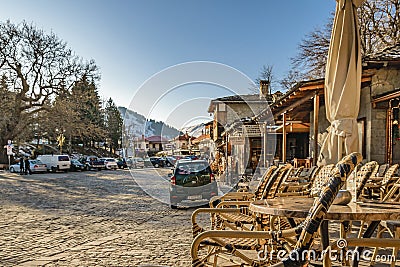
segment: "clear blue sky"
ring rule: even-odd
[[[161,70],[176,64],[193,61],[212,61],[228,65],[244,73],[253,81],[257,76],[262,65],[272,65],[277,79],[281,79],[290,68],[290,58],[297,53],[297,46],[305,35],[317,27],[323,26],[335,8],[336,0],[266,0],[260,1],[212,0],[193,1],[189,0],[75,0],[1,0],[0,13],[1,20],[9,19],[15,23],[25,20],[33,23],[47,31],[51,30],[67,43],[79,55],[86,59],[94,59],[100,68],[102,78],[99,85],[99,93],[105,97],[112,97],[117,105],[128,107],[136,90],[150,77]],[[208,108],[204,106],[203,113]]]

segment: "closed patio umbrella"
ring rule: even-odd
[[[324,93],[326,110],[326,116],[331,125],[327,130],[328,134],[322,145],[321,151],[318,160],[318,165],[324,165],[338,162],[342,157],[343,151],[347,154],[359,151],[357,120],[360,102],[361,73],[362,71],[359,33],[356,9],[361,5],[364,0],[336,0],[336,10],[328,56],[326,68]]]

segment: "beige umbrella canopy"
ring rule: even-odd
[[[359,151],[357,120],[359,109],[362,65],[361,64],[360,41],[356,10],[365,0],[336,0],[336,10],[330,45],[328,55],[325,78],[325,96],[326,114],[327,118],[331,124],[327,130],[328,134],[322,145],[321,152],[318,159],[318,165],[324,165],[338,162],[342,158],[343,152],[346,154]]]

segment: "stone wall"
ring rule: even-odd
[[[374,160],[381,164],[385,163],[386,145],[386,109],[371,109],[371,111],[370,130],[369,136],[367,136],[367,139],[370,143],[370,147],[369,152],[367,149],[367,154],[369,154],[369,160]]]
[[[228,106],[227,104],[227,121],[228,125],[235,121],[236,120],[247,117],[252,117],[258,114],[267,107],[267,103],[253,103],[249,102],[248,105],[245,103],[239,103],[235,104],[230,102]]]
[[[378,70],[372,70],[374,74],[371,79],[371,85],[366,86],[361,89],[360,108],[358,120],[365,120],[365,151],[366,153],[364,162],[374,160],[381,164],[385,163],[386,149],[386,109],[372,107],[371,99],[375,96],[390,92],[400,88],[400,70],[393,68],[383,68]],[[329,126],[329,122],[326,118],[325,106],[320,106],[319,117],[319,125],[318,129],[319,135],[319,145],[320,145],[327,127]],[[310,152],[313,152],[313,130],[314,126],[311,122],[310,131]],[[313,110],[310,113],[310,121],[313,122]]]
[[[387,149],[386,144],[386,130],[387,110],[380,108],[373,108],[369,100],[368,105],[370,108],[370,114],[367,125],[368,128],[367,133],[367,139],[370,143],[369,149],[367,149],[367,154],[369,154],[371,160],[375,160],[379,163],[385,163],[385,157]],[[400,88],[400,69],[392,68],[388,67],[384,68],[378,69],[372,77],[370,92],[369,98],[393,91]]]
[[[371,87],[372,89],[372,96],[374,96],[389,92],[394,90],[400,88],[400,69],[392,68],[381,68],[383,69],[376,70],[376,72],[372,77]]]

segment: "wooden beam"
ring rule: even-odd
[[[313,123],[314,127],[313,132],[313,165],[315,166],[317,162],[318,152],[318,130],[319,124],[318,126],[319,116],[319,108],[320,96],[317,94],[315,94],[314,97],[314,110]]]
[[[324,85],[323,83],[321,84],[317,84],[304,86],[299,88],[299,91],[303,91],[314,90],[324,89]]]
[[[324,81],[321,81],[320,83],[308,85],[302,86],[297,90],[301,91],[316,90],[324,89]],[[361,83],[366,82],[370,82],[372,80],[371,76],[365,76],[361,78]]]
[[[279,115],[277,112],[274,116],[275,120],[281,114],[291,110],[303,104],[308,101],[312,98],[312,95],[307,95],[288,106],[284,108],[280,111],[279,110]]]
[[[282,141],[282,162],[285,163],[286,161],[286,144],[287,140],[286,131],[286,112],[282,114],[283,119],[283,123],[282,134],[283,134]]]
[[[387,110],[386,121],[386,153],[385,157],[386,163],[391,164],[392,164],[392,149],[393,151],[392,130],[391,122],[392,118],[392,109],[391,102],[390,100],[389,107]]]
[[[381,97],[379,97],[375,99],[372,100],[372,104],[373,104],[375,108],[376,106],[376,104],[384,101],[388,101],[394,98],[399,98],[400,96],[400,91],[396,91],[398,92],[394,92]]]

